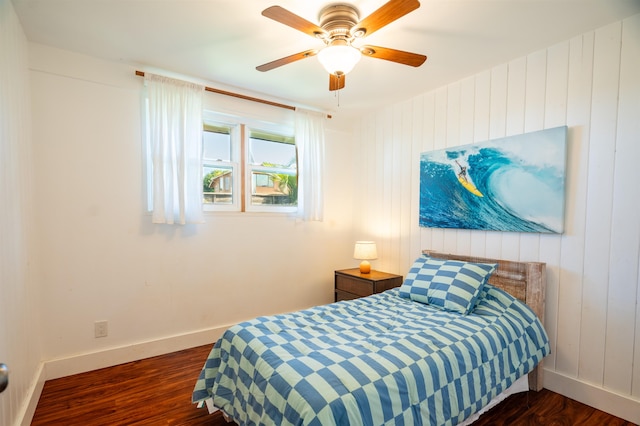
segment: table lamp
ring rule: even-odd
[[[370,265],[369,260],[377,259],[377,252],[376,243],[372,241],[356,241],[354,251],[354,258],[362,261],[360,264],[360,273],[365,274],[370,273],[371,269]]]

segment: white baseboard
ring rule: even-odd
[[[106,349],[96,352],[80,354],[64,358],[45,361],[45,380],[50,380],[76,374],[139,360],[146,358],[165,354],[215,342],[229,326],[222,326],[181,335],[177,335],[151,341],[143,342],[125,346]]]
[[[628,396],[618,394],[614,392],[553,371],[544,370],[544,387],[552,391],[616,416],[633,423],[640,424],[640,400],[632,398]]]
[[[17,425],[26,426],[30,425],[36,410],[37,405],[44,386],[45,381],[44,364],[41,362],[34,377],[34,380],[29,389],[28,394],[17,418],[18,422]]]
[[[177,335],[121,347],[112,348],[96,352],[82,354],[69,357],[51,360],[41,363],[35,379],[24,406],[18,425],[27,426],[31,424],[34,415],[46,380],[50,380],[129,362],[182,350],[215,342],[230,325],[219,327],[181,335]]]

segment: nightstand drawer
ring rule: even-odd
[[[362,297],[351,293],[339,290],[335,290],[335,301],[349,300],[358,299],[356,298]]]
[[[337,290],[341,290],[359,296],[368,296],[373,294],[373,283],[370,281],[360,280],[356,278],[346,277],[338,275],[335,278],[335,284]]]
[[[335,301],[348,300],[372,295],[378,293],[400,286],[404,280],[402,276],[379,271],[371,270],[370,273],[361,273],[358,267],[353,269],[335,270]]]

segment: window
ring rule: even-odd
[[[236,210],[239,205],[238,194],[235,183],[239,174],[238,170],[239,166],[236,153],[238,149],[234,141],[238,132],[237,126],[232,126],[216,123],[205,123],[203,127],[202,156],[203,178],[203,202],[205,209],[210,210],[206,206],[215,206],[219,210]]]
[[[202,145],[203,149],[202,171],[203,179],[203,206],[206,211],[239,211],[292,212],[297,210],[297,153],[292,132],[281,128],[263,130],[255,129],[244,123],[226,123],[219,121],[210,120],[205,117]]]
[[[248,205],[248,210],[263,210],[268,206],[274,206],[287,207],[294,211],[297,204],[297,159],[294,138],[258,131],[250,131],[248,150],[249,160],[247,166],[251,182],[250,201]]]

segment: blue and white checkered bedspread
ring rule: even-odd
[[[213,404],[225,412],[240,425],[334,425],[455,425],[477,411],[521,376],[529,372],[549,351],[548,338],[540,322],[528,307],[500,290],[488,286],[473,313],[466,316],[442,311],[398,296],[397,289],[364,298],[317,307],[293,313],[259,318],[231,327],[214,345],[194,389],[193,403],[213,397]]]

